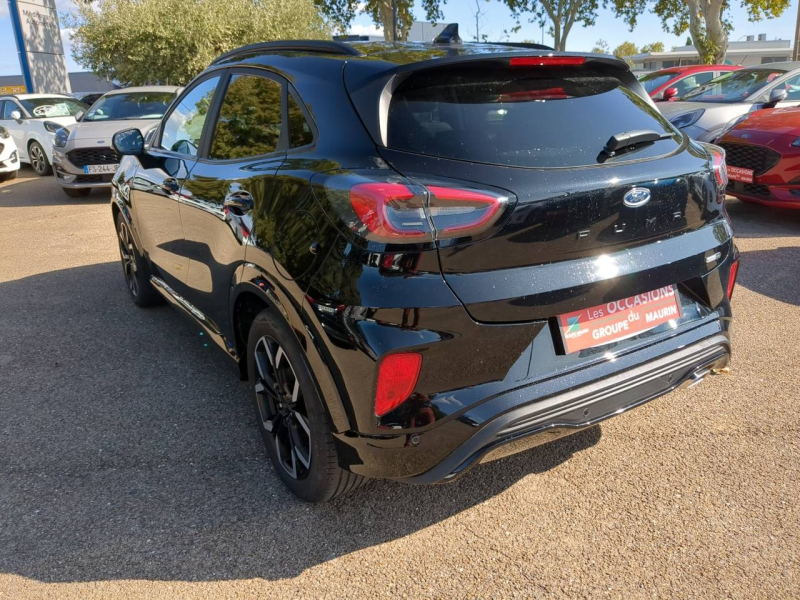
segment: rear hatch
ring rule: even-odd
[[[365,96],[371,93],[379,113],[378,148],[384,160],[403,176],[427,186],[442,181],[507,192],[510,200],[491,230],[473,238],[466,236],[437,240],[443,277],[476,320],[484,322],[518,322],[542,319],[649,291],[703,275],[717,263],[703,260],[726,241],[709,223],[723,216],[720,192],[714,176],[711,151],[682,137],[659,113],[625,66],[616,61],[578,57],[490,57],[484,60],[438,64],[427,63],[367,85],[345,72],[347,85],[368,128],[373,130]],[[611,136],[643,129],[661,137],[612,152],[606,147]]]

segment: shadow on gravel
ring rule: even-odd
[[[748,289],[785,303],[800,307],[800,295],[798,295],[798,277],[797,270],[800,263],[800,247],[793,246],[761,251],[750,251],[742,254],[740,269],[737,282]]]
[[[60,189],[53,175],[39,177],[29,166],[23,166],[16,179],[0,184],[0,208],[20,208],[27,207],[93,204],[109,203],[110,199],[110,188],[93,189],[88,196],[81,198],[69,198]]]
[[[477,468],[455,483],[425,488],[378,480],[325,506],[306,505],[294,499],[274,475],[262,449],[245,384],[239,381],[233,364],[187,321],[167,307],[139,311],[129,302],[117,262],[66,270],[0,284],[0,570],[47,583],[122,579],[201,581],[252,578],[278,579],[292,577],[313,566],[336,557],[411,534],[494,497],[525,476],[551,469],[599,441],[602,432],[596,427],[527,452]]]
[[[776,208],[752,203],[746,203],[736,200],[726,200],[727,209],[733,223],[736,237],[745,238],[790,237],[800,236],[800,210]]]

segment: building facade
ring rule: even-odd
[[[774,62],[790,61],[792,56],[792,48],[790,40],[767,40],[767,34],[759,34],[757,38],[753,36],[748,36],[744,41],[730,41],[725,63],[744,66],[752,66]],[[700,64],[700,58],[694,46],[682,46],[666,52],[654,52],[635,55],[630,58],[637,70],[653,71],[669,67]]]

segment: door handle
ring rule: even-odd
[[[253,197],[248,191],[236,191],[226,195],[223,204],[224,209],[240,216],[252,210],[254,205]]]

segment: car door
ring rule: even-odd
[[[228,292],[236,270],[244,261],[246,249],[260,233],[253,230],[253,214],[259,211],[270,198],[275,174],[286,154],[286,136],[283,120],[282,100],[285,93],[285,81],[265,71],[249,69],[232,69],[225,92],[220,96],[214,126],[208,128],[201,147],[201,157],[185,182],[182,191],[181,217],[189,262],[186,299],[205,316],[206,322],[224,333],[228,340],[234,340],[229,329]]]
[[[9,132],[15,143],[20,160],[28,161],[28,154],[27,149],[25,123],[31,121],[25,119],[26,113],[16,102],[10,99],[3,100],[2,112],[0,110],[0,122]],[[20,124],[12,118],[11,113],[16,110],[20,112],[23,118],[23,124]]]
[[[182,201],[181,187],[196,163],[198,150],[209,112],[221,79],[220,73],[203,78],[194,83],[173,106],[171,110],[165,117],[153,143],[141,157],[140,164],[130,183],[131,199],[136,217],[136,225],[142,245],[156,271],[156,275],[179,293],[183,293],[189,268],[189,258],[186,252],[179,208]]]

